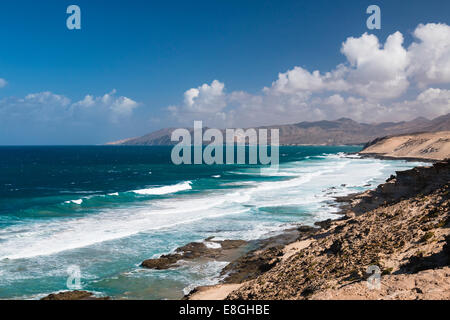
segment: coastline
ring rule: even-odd
[[[353,220],[358,216],[379,206],[387,200],[392,201],[394,199],[378,199],[374,202],[373,193],[392,181],[392,177],[384,184],[380,185],[377,189],[335,198],[340,210],[336,212],[337,218],[320,221],[315,223],[316,228],[301,226],[293,224],[277,236],[251,242],[239,243],[239,240],[231,240],[238,244],[233,250],[222,255],[221,260],[230,262],[221,272],[222,280],[217,284],[210,286],[198,286],[182,299],[196,300],[247,299],[254,298],[252,294],[245,296],[240,295],[239,291],[244,291],[253,286],[255,282],[281,267],[304,251],[317,243],[318,239],[324,239],[334,230],[343,229],[354,224]],[[193,242],[176,249],[175,253],[185,252],[187,248],[195,250],[187,250],[193,259],[215,259],[221,254],[210,250],[211,255],[205,254],[202,246],[198,247],[199,242]],[[223,241],[216,241],[211,237],[199,243],[209,242],[218,243],[223,247]],[[76,299],[77,295],[61,294],[61,299]],[[360,270],[350,277],[362,278],[362,273]],[[275,298],[262,296],[263,299],[273,299]],[[392,188],[386,191],[388,194],[393,192]],[[305,297],[309,298],[308,288]],[[58,298],[60,294],[57,294],[52,296]],[[192,252],[199,248],[198,253]],[[415,168],[407,171],[418,170]],[[340,298],[333,295],[334,299]],[[149,260],[159,260],[160,258]],[[403,160],[397,158],[394,160]]]
[[[409,162],[424,162],[432,164],[435,163],[439,162],[440,160],[433,159],[429,158],[409,157],[406,157],[388,156],[375,153],[368,153],[360,154],[362,153],[357,153],[360,157],[361,158],[367,158],[383,160],[403,160]]]
[[[315,227],[311,227],[303,225],[298,225],[297,229],[289,228],[285,229],[280,235],[259,240],[260,244],[254,248],[231,262],[222,270],[221,275],[227,276],[217,284],[197,287],[183,297],[183,300],[223,300],[227,298],[229,294],[247,284],[249,280],[254,280],[259,276],[273,268],[277,263],[286,261],[291,257],[300,251],[306,248],[315,241],[314,236],[321,230],[326,230],[335,223],[346,219],[345,213],[351,202],[359,193],[335,198],[336,204],[340,209],[336,214],[336,218],[318,221],[314,223]],[[255,271],[254,265],[256,260],[256,267],[267,266],[267,261],[271,262],[266,269],[262,272]],[[272,245],[274,239],[281,239],[289,240],[277,245]],[[294,230],[298,230],[298,235],[292,240],[292,235]]]
[[[338,198],[337,202],[341,202],[341,218],[315,223],[320,227],[284,246],[277,251],[259,250],[260,254],[270,254],[276,263],[268,270],[261,275],[248,275],[245,281],[232,281],[226,279],[217,285],[198,287],[188,294],[184,299],[196,300],[237,299],[448,299],[450,294],[449,266],[450,237],[448,203],[448,186],[449,160],[440,162],[432,161],[433,166],[419,167],[397,173],[397,177],[388,179],[386,183],[373,190]],[[407,211],[411,206],[410,200],[414,205],[424,202],[426,206],[418,206],[414,213],[421,222],[429,222],[425,229],[416,225],[417,233],[415,238],[407,239],[404,233],[400,234],[403,239],[394,238],[384,242],[382,234],[377,234],[376,230],[355,230],[358,240],[366,233],[374,233],[380,247],[388,246],[385,252],[378,252],[365,248],[367,256],[363,256],[350,246],[346,248],[347,261],[354,269],[344,267],[340,270],[344,244],[344,240],[348,235],[344,231],[367,228],[359,222],[366,223],[368,229],[373,224],[377,224],[380,212],[399,223],[401,229],[412,228],[412,224],[399,222],[400,210]],[[300,288],[293,280],[301,282],[301,276],[284,276],[292,270],[293,261],[297,260],[299,275],[316,264],[324,253],[335,259],[337,274],[326,280],[312,270]],[[355,261],[378,266],[383,277],[384,289],[379,291],[367,290],[365,283],[367,278],[364,274],[364,270],[358,267]],[[267,284],[280,282],[280,278],[288,278],[282,282],[283,289]],[[429,195],[423,195],[415,189],[420,183]],[[333,239],[337,232],[339,240],[326,244],[328,238]],[[438,206],[429,204],[437,199],[441,201]],[[247,256],[255,253],[249,253],[237,260],[245,261]],[[309,260],[297,257],[310,254]],[[407,219],[411,213],[407,212],[402,219]],[[236,271],[229,267],[229,276]],[[397,248],[398,240],[403,247]],[[313,243],[318,248],[311,248]],[[423,181],[425,176],[429,181]],[[332,267],[334,262],[328,262]],[[444,173],[444,177],[438,177]]]

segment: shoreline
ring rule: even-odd
[[[376,159],[383,160],[403,160],[409,162],[423,162],[432,164],[441,161],[441,160],[432,159],[428,158],[408,157],[401,157],[387,156],[375,153],[365,153],[363,154],[359,153],[355,153],[358,155],[362,158]]]
[[[385,183],[372,190],[368,190],[362,193],[350,194],[345,196],[335,197],[335,201],[340,210],[336,213],[336,219],[329,219],[313,223],[318,228],[308,227],[293,223],[290,228],[281,231],[279,235],[249,242],[238,242],[241,240],[227,240],[239,245],[230,247],[231,251],[225,253],[222,257],[223,261],[229,262],[219,275],[223,278],[216,285],[200,286],[195,288],[181,299],[190,300],[220,300],[228,298],[235,292],[252,285],[259,279],[297,255],[303,250],[307,249],[319,239],[324,237],[332,230],[343,228],[358,215],[362,214],[379,206],[381,202],[377,200],[374,207],[370,193],[374,193],[382,186],[386,185],[392,178]],[[189,252],[193,260],[198,259],[214,259],[221,255],[216,251],[208,251],[205,258],[205,252],[201,246],[201,250],[196,253],[191,250]],[[198,245],[206,242],[219,243],[222,248],[223,241],[216,241],[209,237],[202,242],[189,243],[177,249],[175,255],[188,249],[199,248]],[[58,298],[60,294],[62,299],[72,296],[56,293],[51,297]],[[428,167],[416,167],[416,168],[400,172],[414,171],[418,168],[430,168]],[[153,260],[169,257],[174,254],[170,254]],[[175,262],[187,257],[180,256]],[[410,161],[427,162],[422,159]],[[369,204],[369,209],[363,206]],[[405,160],[396,158],[392,160]],[[356,212],[350,212],[352,208]],[[171,264],[168,268],[175,266]],[[436,164],[436,161],[429,162]],[[238,295],[238,299],[243,298]],[[227,261],[231,257],[235,257]]]
[[[300,250],[307,248],[315,240],[314,235],[321,230],[327,230],[332,224],[346,219],[345,213],[353,198],[362,193],[354,193],[344,196],[335,197],[335,206],[339,207],[339,211],[335,212],[336,218],[317,221],[314,223],[314,227],[298,224],[293,224],[292,227],[284,230],[277,236],[256,240],[261,242],[260,245],[232,261],[222,269],[221,275],[227,274],[225,278],[221,280],[216,284],[196,287],[183,297],[182,300],[225,300],[229,294],[238,289],[251,280],[255,279],[260,275],[268,271],[278,263],[286,261]],[[278,244],[278,246],[270,245],[265,247],[265,244],[270,243],[277,238],[283,238],[288,234],[292,234],[294,230],[298,230],[298,236],[294,239],[285,243]],[[268,269],[261,272],[255,272],[251,262],[256,261],[266,261],[268,260],[272,262]],[[296,229],[291,228],[295,225]]]
[[[407,260],[407,264],[401,265],[399,257],[395,257],[395,243],[390,244],[389,250],[394,252],[391,256],[387,255],[385,264],[381,269],[381,273],[390,287],[382,294],[368,292],[364,286],[365,279],[362,270],[352,270],[346,279],[342,279],[329,288],[323,289],[324,285],[320,277],[310,282],[296,299],[346,299],[410,299],[414,298],[426,299],[447,297],[445,294],[436,296],[433,291],[446,290],[450,288],[450,281],[443,281],[442,288],[434,286],[429,287],[434,278],[445,279],[450,273],[450,269],[444,266],[450,262],[448,257],[450,245],[450,232],[447,227],[450,222],[448,215],[448,201],[443,212],[444,218],[434,225],[429,227],[431,231],[424,231],[419,228],[420,236],[419,243],[425,242],[425,246],[408,243],[411,247],[401,254],[411,255]],[[373,190],[336,198],[341,209],[337,214],[344,215],[340,218],[327,220],[314,223],[321,228],[303,238],[299,238],[281,248],[281,252],[273,252],[271,257],[279,262],[261,275],[249,276],[249,281],[227,282],[226,278],[221,283],[211,286],[202,286],[196,288],[183,298],[191,300],[254,299],[275,299],[282,298],[277,294],[267,293],[267,289],[256,289],[260,283],[265,283],[269,277],[273,283],[279,281],[272,273],[282,276],[277,269],[290,268],[282,265],[290,259],[294,261],[297,255],[303,255],[306,250],[319,239],[326,239],[334,231],[347,228],[354,229],[354,224],[357,217],[362,222],[369,219],[365,217],[380,208],[389,203],[395,208],[403,201],[405,195],[401,194],[396,197],[389,194],[396,192],[389,185],[394,180],[407,180],[414,177],[420,181],[422,172],[428,179],[429,171],[435,168],[443,167],[444,172],[448,175],[449,162],[432,160],[433,165],[425,167],[416,167],[410,170],[399,172],[395,178],[391,178]],[[412,277],[416,283],[422,281],[424,288],[429,290],[410,288],[406,290],[397,286],[399,281],[409,282]],[[339,255],[342,248],[341,240],[331,243],[330,247],[326,250],[327,254]],[[429,190],[434,193],[436,188],[441,187],[446,183],[444,178]],[[377,201],[373,204],[376,194],[381,192],[387,193],[386,197]],[[441,244],[433,246],[427,243],[429,237],[433,239],[438,237],[442,240],[434,240]],[[376,255],[372,257],[368,254],[373,263],[381,266],[380,257]],[[422,246],[431,251],[431,257],[423,258]],[[437,199],[443,195],[448,199],[448,184],[445,190]],[[422,196],[410,190],[408,196]],[[429,216],[421,217],[421,221],[428,221]],[[391,275],[395,270],[399,275]],[[402,181],[397,187],[404,186]],[[410,272],[408,268],[419,272]],[[331,279],[327,281],[333,283],[335,279]],[[303,266],[311,266],[312,262]],[[394,216],[399,210],[395,209]],[[392,295],[393,290],[398,293]],[[317,251],[312,258],[318,255]],[[429,200],[433,201],[434,195]],[[245,261],[245,256],[240,258]],[[302,267],[298,272],[303,272]],[[434,179],[440,179],[434,175]]]

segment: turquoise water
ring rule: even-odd
[[[382,182],[397,170],[403,170],[419,164],[400,161],[386,161],[345,156],[344,152],[356,152],[361,148],[356,146],[322,147],[280,147],[280,171],[261,171],[259,165],[173,165],[170,161],[170,147],[0,147],[0,299],[20,298],[33,299],[55,291],[67,290],[68,266],[77,265],[81,271],[81,285],[83,289],[118,298],[143,299],[164,299],[179,298],[195,286],[215,283],[225,262],[185,263],[178,269],[160,271],[143,269],[138,266],[145,259],[159,256],[191,241],[200,241],[213,235],[218,239],[257,239],[276,234],[293,223],[312,224],[316,221],[334,217],[333,197],[372,188]]]

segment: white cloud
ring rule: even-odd
[[[96,102],[95,103],[95,98],[91,95],[86,95],[84,99],[79,101],[76,103],[75,104],[76,106],[85,107],[90,107],[94,106]]]
[[[210,85],[206,83],[196,88],[192,88],[184,92],[184,103],[180,106],[169,106],[168,109],[174,117],[175,117],[181,122],[189,122],[193,119],[201,118],[211,123],[219,122],[220,123],[227,121],[227,114],[221,111],[227,106],[227,96],[224,91],[225,87],[223,83],[217,80],[213,80]]]
[[[117,122],[123,117],[129,117],[133,112],[133,110],[139,106],[139,103],[127,97],[122,96],[118,97],[115,97],[116,91],[114,88],[114,90],[101,96],[96,97],[91,95],[87,95],[81,100],[73,104],[73,108],[74,108],[76,112],[102,112],[103,116],[107,115],[112,122]]]
[[[25,96],[24,101],[31,104],[42,104],[59,105],[64,107],[70,104],[70,99],[62,95],[54,94],[50,92],[46,91],[48,92],[45,92],[29,94]]]
[[[408,72],[417,82],[420,87],[424,87],[430,84],[450,83],[450,26],[443,24],[437,24],[431,23],[424,25],[419,25],[416,29],[413,34],[420,41],[412,43],[408,49],[408,53],[412,62],[409,66]]]
[[[135,101],[129,98],[123,96],[118,98],[112,103],[111,108],[112,112],[118,115],[123,115],[127,116],[131,115],[133,111],[139,104]]]
[[[184,100],[185,106],[188,111],[194,112],[198,112],[213,113],[218,112],[223,109],[226,105],[224,89],[224,85],[221,81],[214,80],[211,85],[205,84],[197,88],[192,88],[188,90],[184,93]]]
[[[334,91],[332,90],[341,91],[345,91],[349,89],[349,86],[344,79],[341,78],[342,73],[346,71],[344,66],[340,66],[334,71],[321,75],[319,71],[313,71],[312,73],[300,67],[296,67],[284,73],[280,73],[277,80],[273,83],[271,88],[264,88],[264,91],[269,94],[273,94],[277,95],[282,94],[287,94],[308,95],[314,92],[317,92],[325,90]]]
[[[329,72],[311,71],[298,66],[278,74],[278,78],[268,87],[263,88],[261,94],[251,94],[244,91],[224,92],[225,85],[217,80],[186,91],[182,105],[168,107],[172,114],[185,123],[195,120],[204,120],[209,126],[254,126],[264,124],[288,123],[345,117],[367,122],[400,120],[418,116],[433,117],[450,112],[450,103],[447,89],[429,88],[430,84],[450,85],[450,27],[445,24],[427,24],[418,26],[414,32],[415,41],[407,48],[403,47],[404,37],[399,31],[390,35],[383,45],[376,36],[365,33],[359,37],[349,37],[342,43],[341,52],[347,60]],[[405,99],[406,93],[417,98]]]
[[[116,122],[124,117],[128,117],[132,114],[133,110],[139,106],[137,102],[129,98],[121,96],[115,98],[115,90],[110,93],[97,97],[90,95],[86,95],[84,99],[74,103],[67,97],[63,95],[55,94],[51,92],[44,92],[28,94],[23,98],[7,98],[0,100],[0,120],[7,122],[13,119],[30,122],[40,123],[44,122],[49,123],[59,123],[63,121],[68,121],[72,122],[81,121],[85,123],[94,123],[106,119],[112,122]]]
[[[441,89],[437,88],[428,88],[420,93],[415,100],[399,102],[394,104],[393,110],[400,110],[404,112],[409,113],[414,115],[414,117],[420,116],[424,116],[430,118],[439,116],[450,112],[450,90]]]
[[[409,85],[406,75],[406,68],[409,62],[407,52],[403,47],[403,36],[400,32],[396,32],[388,37],[383,48],[375,35],[364,34],[359,38],[348,38],[342,45],[341,51],[346,57],[351,66],[346,77],[348,82],[351,83],[351,90],[363,97],[374,99],[388,99],[398,97],[405,92]]]

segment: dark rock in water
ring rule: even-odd
[[[182,259],[182,256],[178,254],[174,254],[172,255],[162,255],[161,257],[154,259],[148,259],[142,262],[141,266],[146,268],[160,270],[168,269],[178,262],[178,260]]]
[[[70,291],[60,292],[55,294],[51,294],[41,299],[42,300],[108,300],[111,298],[107,297],[95,297],[92,292],[84,291],[80,291],[76,290],[74,291]]]
[[[162,257],[152,259],[148,259],[142,262],[141,266],[147,268],[159,270],[162,270],[176,267],[177,262],[181,260],[193,260],[202,258],[213,259],[221,259],[228,255],[230,251],[235,250],[247,244],[247,242],[243,240],[232,240],[214,241],[212,236],[204,241],[217,245],[217,247],[209,247],[203,242],[192,242],[176,249],[174,253],[160,256]]]

